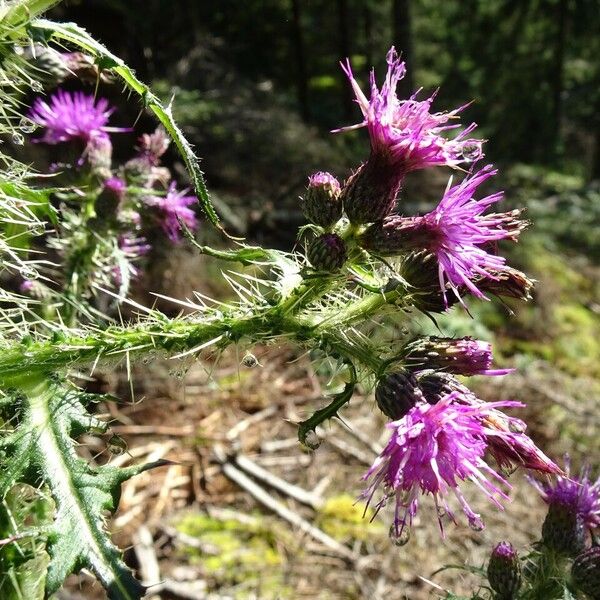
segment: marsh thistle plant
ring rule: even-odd
[[[109,432],[109,423],[93,414],[90,406],[103,398],[81,391],[72,380],[74,373],[102,368],[123,358],[128,370],[132,361],[160,356],[192,360],[206,352],[242,345],[250,357],[253,344],[286,341],[334,364],[344,382],[298,425],[299,442],[318,452],[318,425],[339,415],[358,390],[375,390],[376,404],[387,419],[388,442],[355,491],[389,522],[392,539],[404,540],[419,511],[438,520],[442,536],[450,523],[482,530],[485,520],[465,497],[467,486],[487,500],[491,509],[501,509],[511,498],[507,472],[519,467],[556,480],[537,484],[548,506],[560,505],[587,529],[599,526],[599,486],[586,472],[574,479],[546,456],[526,433],[526,424],[512,413],[525,405],[518,401],[487,402],[473,394],[464,379],[473,376],[510,376],[510,370],[494,364],[491,344],[473,338],[423,337],[407,334],[382,343],[368,333],[375,321],[385,333],[390,315],[408,324],[422,313],[432,317],[496,295],[522,299],[529,297],[533,281],[506,263],[495,242],[517,240],[524,227],[517,211],[495,212],[502,201],[502,191],[478,192],[480,186],[492,184],[496,168],[482,164],[483,141],[472,137],[476,125],[461,128],[458,118],[468,105],[446,112],[433,112],[434,96],[399,98],[395,88],[407,69],[393,47],[387,55],[387,72],[380,87],[372,72],[366,95],[348,61],[342,63],[360,110],[359,124],[338,130],[366,128],[363,159],[349,174],[310,173],[301,206],[310,224],[300,230],[298,249],[288,252],[254,246],[227,236],[212,205],[198,161],[170,112],[126,64],[75,24],[53,23],[39,15],[56,2],[25,0],[0,4],[1,71],[14,86],[0,90],[8,110],[0,119],[0,132],[50,153],[50,171],[36,173],[6,153],[0,183],[2,262],[11,286],[4,290],[0,307],[0,407],[4,426],[0,435],[0,494],[3,499],[24,485],[51,500],[51,514],[45,522],[26,531],[47,561],[38,581],[42,598],[56,593],[68,575],[85,567],[98,578],[111,598],[131,600],[146,593],[111,540],[104,518],[116,509],[122,482],[161,463],[124,468],[96,464],[76,453],[79,436]],[[156,246],[185,242],[212,260],[228,262],[234,301],[213,301],[200,295],[184,300],[190,314],[174,317],[130,299],[130,291]],[[406,214],[401,186],[411,172],[425,169],[453,169],[446,188],[425,214]],[[102,95],[102,86],[119,81],[159,122],[153,131],[136,131]],[[508,598],[520,592],[519,558],[508,544],[495,548],[488,571],[492,589]],[[189,181],[179,183],[162,162],[170,144],[187,166]],[[572,578],[578,587],[599,564],[595,552],[577,557]],[[111,142],[129,132],[136,134],[126,161],[114,161]],[[194,232],[213,226],[221,236],[219,248],[199,244]],[[25,515],[5,528],[8,548],[24,523],[34,522]],[[120,307],[130,304],[140,316],[121,322]],[[74,92],[60,86],[67,77],[78,77],[81,89]],[[27,141],[12,114],[15,110],[27,128]],[[35,98],[27,107],[25,89]]]

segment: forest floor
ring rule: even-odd
[[[150,587],[148,599],[250,598],[395,599],[423,600],[445,596],[445,590],[468,594],[486,582],[477,571],[485,562],[492,545],[505,538],[521,549],[538,537],[545,510],[537,493],[519,471],[510,477],[512,502],[501,513],[466,485],[467,499],[485,518],[486,530],[474,531],[461,521],[458,526],[445,521],[445,538],[441,534],[433,502],[424,500],[407,544],[395,546],[386,535],[394,513],[390,506],[370,520],[371,512],[363,519],[364,504],[355,502],[363,486],[360,479],[386,440],[385,422],[370,395],[355,397],[343,413],[344,422],[333,421],[321,432],[322,444],[314,453],[298,444],[295,424],[325,403],[321,384],[308,357],[288,346],[255,347],[253,351],[260,364],[251,369],[241,364],[242,356],[235,349],[182,367],[162,360],[136,366],[132,379],[135,402],[104,407],[113,422],[108,447],[96,437],[83,440],[82,447],[100,462],[109,460],[118,465],[168,458],[170,465],[142,474],[126,483],[112,528],[127,558]],[[548,427],[549,402],[557,401],[540,394],[526,416],[533,424],[532,435],[556,457],[558,436]],[[59,597],[65,600],[104,598],[102,590],[83,575],[72,580]],[[105,375],[104,388],[124,399],[131,392],[120,371]],[[515,390],[492,383],[487,395],[502,397]],[[572,419],[589,420],[589,415],[576,413],[576,407],[567,407]],[[528,393],[517,373],[513,385]],[[465,567],[437,572],[443,566]]]

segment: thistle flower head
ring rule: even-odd
[[[145,198],[145,201],[148,205],[156,207],[160,213],[160,222],[161,226],[171,241],[178,242],[181,237],[181,229],[179,220],[183,221],[188,228],[192,230],[196,229],[198,224],[195,212],[189,207],[197,202],[196,196],[187,196],[185,191],[177,191],[174,181],[171,183],[165,196],[150,196]]]
[[[45,128],[44,135],[39,141],[49,144],[54,144],[79,139],[87,143],[94,138],[107,138],[107,131],[123,130],[107,127],[108,120],[114,109],[109,107],[108,101],[103,98],[97,100],[91,95],[87,95],[82,92],[70,92],[59,90],[47,101],[41,98],[36,99],[28,116],[32,121]]]
[[[337,179],[329,173],[325,172],[317,172],[309,177],[309,181],[307,189],[302,202],[302,208],[305,215],[309,221],[325,228],[328,228],[335,224],[342,216],[342,203],[340,199],[340,185]]]
[[[466,376],[479,375],[503,375],[509,373],[512,369],[491,369],[492,363],[492,347],[490,343],[468,337],[455,339],[430,336],[426,338],[419,339],[405,346],[403,353],[403,361],[406,366],[413,370],[432,369],[443,370],[447,372]]]
[[[590,470],[589,465],[584,466],[578,476],[572,476],[569,457],[565,455],[565,469],[564,474],[560,474],[552,481],[543,482],[530,478],[529,480],[539,492],[542,498],[549,506],[556,505],[565,506],[571,512],[580,516],[586,526],[590,529],[600,527],[600,477],[594,481],[590,481]]]
[[[498,273],[506,270],[504,258],[488,252],[489,245],[501,239],[515,240],[526,224],[518,218],[519,210],[506,213],[482,214],[502,198],[502,193],[496,193],[479,200],[474,200],[473,195],[477,187],[498,172],[489,165],[465,179],[460,184],[452,186],[450,181],[441,201],[433,211],[422,216],[412,217],[391,216],[382,223],[371,226],[362,237],[361,243],[366,249],[386,254],[396,254],[412,249],[427,250],[437,256],[440,287],[445,295],[448,285],[459,297],[459,290],[465,288],[478,298],[486,298],[474,281],[482,279],[499,280]]]
[[[365,95],[354,77],[349,60],[342,64],[342,68],[350,81],[358,104],[363,114],[363,121],[356,125],[336,130],[341,131],[363,127],[367,127],[370,135],[372,153],[385,156],[399,168],[403,173],[432,166],[443,165],[454,167],[463,162],[476,160],[482,156],[481,141],[473,139],[464,139],[477,127],[473,123],[451,141],[441,135],[447,130],[458,128],[459,124],[450,124],[465,106],[460,107],[450,112],[431,113],[431,107],[435,94],[425,100],[417,100],[418,91],[407,100],[400,100],[396,94],[397,85],[407,72],[405,66],[392,46],[387,55],[388,68],[385,80],[381,87],[377,87],[374,70],[370,76],[370,99]]]
[[[487,571],[488,580],[492,589],[496,592],[498,600],[514,600],[521,585],[521,567],[517,551],[509,542],[501,542],[494,547],[491,554]]]
[[[487,428],[482,421],[491,408],[508,404],[500,403],[477,406],[466,406],[455,402],[456,394],[450,394],[434,405],[416,404],[403,419],[387,424],[392,433],[389,442],[363,478],[371,482],[361,496],[370,503],[379,488],[383,487],[384,494],[375,507],[378,511],[390,497],[395,497],[396,503],[394,525],[396,532],[411,524],[418,508],[420,494],[432,494],[437,507],[455,520],[447,499],[450,494],[454,495],[471,525],[479,530],[483,525],[480,516],[473,511],[459,489],[459,483],[468,479],[473,481],[487,498],[501,509],[503,500],[508,500],[507,494],[499,488],[507,482],[482,460],[487,447],[486,438]]]

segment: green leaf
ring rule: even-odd
[[[132,69],[127,66],[124,61],[109,51],[105,46],[98,42],[82,28],[73,23],[57,23],[44,19],[36,19],[32,25],[32,29],[51,33],[54,39],[71,43],[95,57],[99,65],[111,70],[120,77],[129,88],[140,96],[145,106],[152,110],[174,141],[185,163],[193,183],[194,188],[206,215],[210,222],[221,229],[218,216],[210,200],[204,177],[192,148],[173,118],[170,106],[164,106],[156,95],[142,82],[136,77]]]
[[[56,592],[69,574],[85,567],[93,571],[107,591],[111,600],[132,600],[142,598],[145,590],[122,561],[120,552],[112,543],[105,526],[105,515],[115,510],[118,504],[121,484],[135,474],[165,462],[120,469],[109,466],[92,466],[76,454],[74,437],[88,431],[106,430],[106,424],[89,414],[82,403],[90,397],[56,378],[25,377],[16,383],[15,402],[19,424],[11,434],[3,440],[4,456],[0,486],[2,493],[17,479],[37,486],[41,482],[48,486],[56,507],[55,519],[48,529],[46,549],[50,557],[46,579],[46,595]]]

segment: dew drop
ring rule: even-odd
[[[251,353],[247,352],[244,356],[241,361],[241,364],[245,367],[249,368],[253,368],[260,365],[260,364],[256,356]]]
[[[23,135],[20,133],[16,132],[12,134],[11,139],[13,143],[13,144],[21,146],[24,145],[25,139]]]
[[[476,160],[481,157],[481,146],[476,143],[466,143],[462,146],[461,153],[465,160],[471,162]]]
[[[43,86],[40,82],[36,80],[32,80],[30,83],[31,90],[37,93],[42,93],[44,90]]]
[[[108,441],[108,451],[115,455],[120,455],[127,451],[127,445],[125,441],[120,437],[114,434]]]
[[[483,531],[485,527],[483,522],[480,518],[475,518],[469,521],[469,526],[473,531],[478,532]]]
[[[410,532],[409,528],[400,524],[392,524],[389,530],[389,537],[392,543],[396,546],[401,547],[406,545],[410,540]]]
[[[314,450],[318,449],[321,444],[321,440],[313,429],[306,434],[304,441],[304,445],[308,447],[309,449]]]
[[[442,518],[446,517],[447,511],[446,513],[446,509],[442,506],[437,506],[437,512],[438,518],[442,519]]]
[[[20,121],[19,125],[19,129],[24,133],[28,134],[34,132],[38,125],[26,117],[23,117]]]

